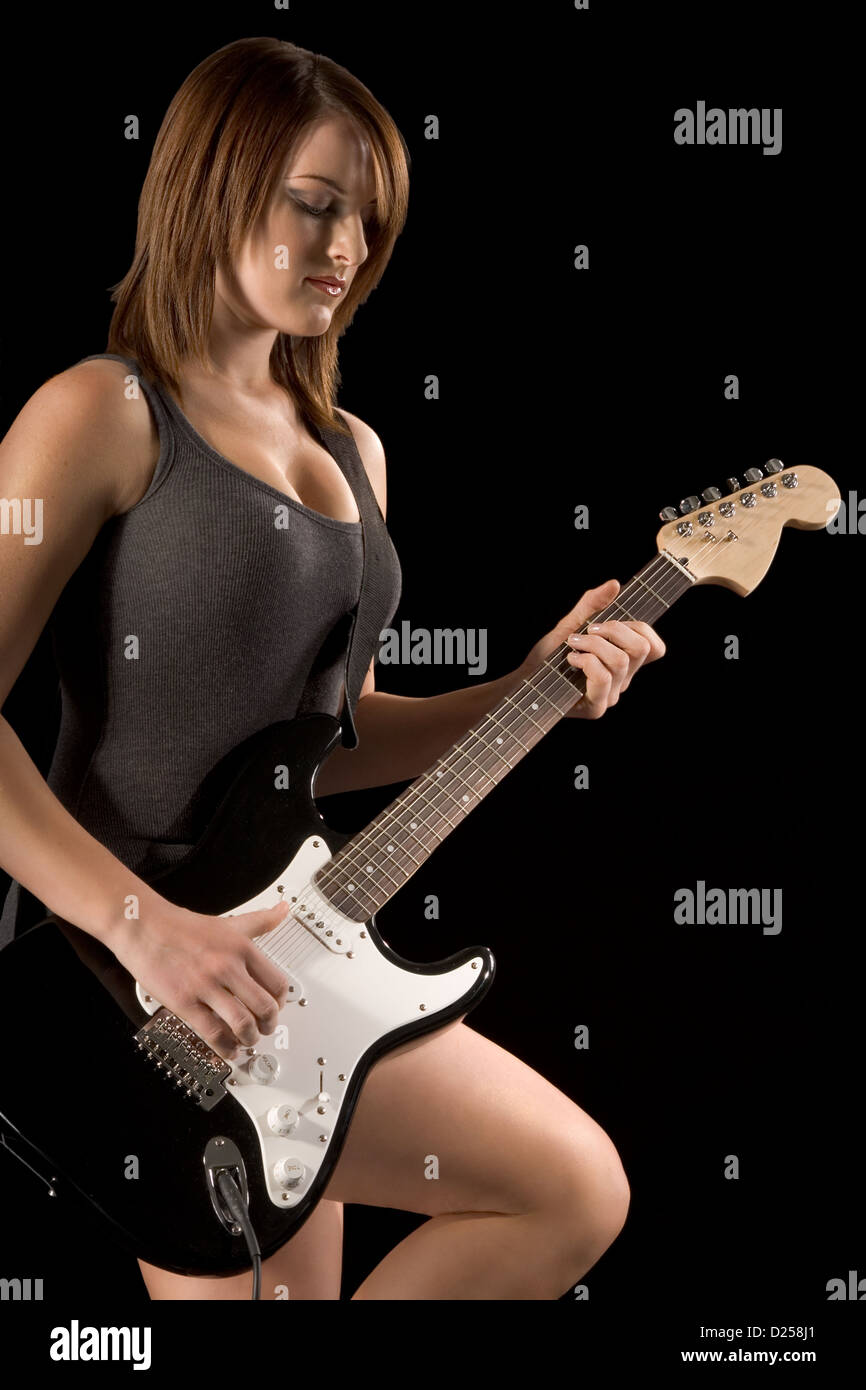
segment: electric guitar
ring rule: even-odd
[[[496,965],[490,949],[477,945],[432,964],[413,964],[393,952],[376,929],[375,915],[436,848],[581,697],[586,682],[562,645],[358,834],[343,836],[328,829],[312,798],[317,771],[340,737],[339,721],[322,713],[277,723],[248,738],[214,771],[218,810],[187,859],[151,880],[167,900],[202,913],[226,916],[284,903],[287,919],[255,943],[288,976],[289,994],[275,1032],[234,1062],[225,1059],[141,987],[99,941],[56,916],[21,935],[0,954],[0,1008],[8,1050],[0,1081],[0,1134],[5,1145],[57,1193],[89,1201],[122,1246],[149,1263],[186,1275],[227,1275],[250,1267],[250,1254],[217,1177],[228,1169],[241,1192],[264,1260],[295,1234],[323,1194],[341,1150],[364,1079],[379,1057],[470,1012],[489,989]],[[837,513],[841,498],[831,477],[814,467],[788,469],[772,460],[727,483],[727,496],[712,488],[662,512],[656,554],[595,620],[619,618],[654,622],[695,585],[715,583],[746,596],[769,569],[783,526],[819,530]],[[48,1022],[33,1027],[33,1008]]]

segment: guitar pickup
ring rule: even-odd
[[[340,914],[316,887],[307,884],[299,895],[302,899],[292,908],[292,917],[335,954],[354,955],[355,933],[363,923],[354,922]]]

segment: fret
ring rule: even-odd
[[[556,666],[551,666],[551,671],[557,678],[560,684],[567,686],[569,703],[566,708],[562,713],[566,712],[574,702],[575,697],[574,690],[574,682],[575,678],[583,674],[580,670],[567,665],[566,670],[562,671]]]
[[[471,753],[468,753],[463,756],[469,757],[470,759],[481,772],[484,777],[491,783],[491,787],[497,785],[496,780],[489,775],[481,766],[481,765]]]
[[[466,780],[455,771],[451,774],[453,779],[462,787],[467,788],[474,794],[475,791]],[[452,795],[447,786],[443,783],[442,785],[447,795]],[[460,793],[460,801],[468,799],[464,793]]]
[[[670,606],[656,591],[655,589],[644,580],[637,576],[635,582],[639,583],[652,594],[662,605],[666,611]]]
[[[546,731],[541,724],[530,715],[527,710],[526,717],[535,727],[541,729],[543,733]],[[530,708],[536,710],[540,708],[538,700],[531,703]]]
[[[523,753],[529,751],[528,746],[523,744],[523,743],[513,732],[511,735],[520,746]],[[505,703],[513,704],[512,696],[505,696]]]

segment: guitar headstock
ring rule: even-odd
[[[718,488],[706,488],[701,497],[689,496],[677,508],[667,507],[659,514],[666,523],[656,537],[657,548],[686,565],[698,583],[717,583],[743,596],[751,592],[765,575],[775,554],[782,528],[819,529],[826,527],[842,505],[838,487],[827,473],[813,466],[785,468],[779,459],[770,459],[762,470],[754,467],[745,471],[743,487],[735,477],[726,479],[726,496]]]

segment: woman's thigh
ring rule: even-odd
[[[577,1210],[587,1204],[611,1208],[628,1205],[628,1187],[615,1146],[600,1126],[564,1094],[520,1060],[460,1020],[378,1061],[365,1079],[345,1143],[323,1195],[335,1201],[394,1208],[434,1216],[451,1212],[481,1211],[517,1214],[536,1210]]]

